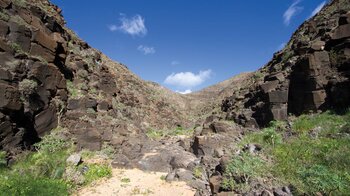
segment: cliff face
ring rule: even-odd
[[[70,127],[70,132],[84,144],[94,141],[89,147],[98,148],[103,140],[104,130],[111,130],[115,131],[116,127],[123,127],[127,125],[133,127],[133,131],[152,127],[161,128],[179,125],[186,126],[190,121],[184,117],[184,106],[179,102],[169,101],[169,96],[181,99],[180,95],[171,92],[157,85],[143,81],[133,74],[123,65],[113,61],[81,40],[70,30],[65,27],[65,22],[61,14],[61,10],[48,1],[0,0],[0,140],[0,149],[11,150],[27,148],[33,143],[38,141],[40,137],[59,125]],[[126,128],[120,128],[119,132],[128,132]]]
[[[235,94],[223,100],[222,106],[222,110],[227,113],[226,118],[234,120],[238,123],[248,126],[263,126],[272,120],[286,120],[289,114],[299,115],[306,112],[332,109],[339,110],[347,108],[350,104],[350,83],[349,79],[350,63],[350,6],[348,1],[344,0],[334,0],[329,4],[318,14],[300,26],[284,49],[276,53],[271,61],[266,65],[255,73],[253,78],[246,81],[250,85],[235,92]]]

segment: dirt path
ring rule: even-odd
[[[160,179],[166,175],[166,173],[156,172],[147,172],[136,169],[113,169],[113,174],[111,178],[101,181],[80,190],[74,195],[79,196],[98,196],[96,195],[111,196],[147,195],[168,196],[192,196],[195,194],[195,190],[191,188],[184,182],[173,182],[169,183],[162,179]]]

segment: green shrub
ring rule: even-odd
[[[128,178],[122,178],[121,181],[123,183],[130,183],[130,179]]]
[[[197,166],[193,169],[193,173],[192,171],[194,177],[199,179],[202,178],[203,174],[203,168],[199,166]]]
[[[262,135],[264,143],[270,144],[274,147],[277,143],[278,144],[282,143],[282,136],[278,133],[272,128],[265,128],[263,131]]]
[[[264,77],[263,73],[259,72],[261,71],[256,71],[253,76],[254,80],[257,80],[263,77]]]
[[[281,62],[284,63],[286,63],[292,56],[293,58],[293,54],[294,55],[292,51],[285,51],[282,56]]]
[[[10,43],[10,46],[16,53],[23,54],[24,52],[22,48],[19,44],[15,43]]]
[[[164,132],[162,131],[151,129],[147,131],[146,134],[148,138],[155,139],[160,139],[164,136],[165,136]]]
[[[26,0],[13,0],[13,3],[17,6],[24,8],[27,6]]]
[[[75,87],[72,81],[68,80],[67,79],[66,85],[67,83],[67,89],[70,95],[70,97],[74,99],[75,98],[80,98],[82,95],[80,91],[77,87]]]
[[[106,177],[111,177],[112,173],[112,170],[110,166],[103,164],[104,165],[95,164],[91,164],[93,165],[88,165],[88,169],[86,173],[84,175],[85,179],[85,183],[88,184],[98,179]]]
[[[59,127],[53,130],[52,130],[51,134],[45,135],[40,142],[34,145],[37,149],[40,152],[47,153],[47,154],[56,152],[61,151],[70,147],[70,142],[69,142],[65,140],[60,136],[59,137],[59,132],[63,131],[65,130]]]
[[[0,10],[0,19],[2,20],[7,21],[11,18],[10,17],[6,12],[3,11],[5,10]]]
[[[181,127],[177,127],[176,129],[169,132],[168,134],[174,136],[181,135],[190,136],[194,133],[194,129],[185,129]]]
[[[241,154],[241,155],[233,157],[232,159],[226,167],[224,174],[224,183],[222,184],[222,188],[226,190],[234,190],[238,188],[239,188],[238,184],[243,183],[241,182],[235,180],[237,179],[242,179],[243,182],[244,183],[247,184],[249,183],[250,179],[260,177],[268,173],[267,168],[265,163],[260,157],[245,153]]]
[[[20,91],[21,91],[24,96],[30,95],[34,93],[36,90],[38,86],[37,82],[33,80],[27,79],[25,79],[20,82],[19,81],[18,87]]]

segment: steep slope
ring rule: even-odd
[[[350,80],[349,82],[350,58],[349,40],[350,34],[350,6],[348,1],[344,0],[334,0],[323,8],[318,14],[300,26],[284,49],[276,53],[271,61],[266,65],[255,73],[250,85],[231,96],[225,99],[222,105],[222,110],[227,113],[226,118],[247,126],[257,127],[266,125],[270,120],[286,120],[289,114],[299,115],[306,112],[315,112],[321,110],[333,109],[337,110],[347,108],[350,104]]]
[[[105,129],[110,130],[116,127],[128,125],[143,130],[150,128],[168,128],[176,126],[190,126],[190,121],[186,118],[184,105],[179,101],[168,100],[168,97],[178,97],[178,95],[159,86],[142,80],[132,73],[122,64],[112,61],[107,57],[81,40],[70,30],[65,27],[65,22],[61,14],[61,10],[46,0],[34,1],[15,0],[17,1],[1,0],[0,5],[0,49],[0,128],[1,132],[0,143],[0,148],[13,151],[17,148],[23,149],[38,141],[40,137],[57,126],[64,126],[71,127],[71,133],[79,138],[82,135],[89,135],[89,129],[85,127],[95,127],[91,134],[100,140]],[[78,140],[87,142],[92,138],[82,138]]]

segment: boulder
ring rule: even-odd
[[[26,26],[18,24],[19,23],[13,22],[9,22],[9,25],[10,33],[8,36],[8,38],[11,42],[19,45],[21,50],[24,52],[29,52],[31,45],[30,46],[31,40],[31,31]]]
[[[50,50],[45,48],[42,46],[35,43],[33,43],[31,44],[30,55],[37,56],[41,56],[43,59],[49,63],[53,63],[55,59],[55,54],[51,51]]]
[[[268,93],[269,101],[271,103],[284,103],[288,102],[288,91],[273,91]]]
[[[9,27],[7,23],[1,20],[0,21],[0,35],[1,37],[5,37],[9,32]]]
[[[100,101],[102,102],[98,103],[97,107],[98,111],[108,111],[106,110],[110,109],[110,104],[106,101]]]
[[[67,109],[70,110],[76,110],[80,108],[80,100],[78,99],[70,99],[68,100]]]
[[[243,147],[243,151],[248,152],[251,154],[257,153],[257,152],[261,151],[262,147],[260,145],[256,144],[247,144]]]
[[[312,91],[312,98],[315,109],[317,109],[324,103],[325,103],[327,95],[325,90],[319,90],[317,91]]]
[[[11,2],[11,0],[0,0],[0,7],[2,8],[6,8],[10,6]]]
[[[315,40],[317,41],[313,41],[311,44],[311,48],[314,50],[319,51],[324,50],[325,46],[325,42],[320,40]]]
[[[344,24],[346,25],[342,25],[335,29],[331,34],[331,38],[334,40],[336,40],[350,37],[350,24]]]
[[[101,138],[99,131],[91,128],[82,128],[77,130],[77,146],[78,150],[87,149],[93,151],[97,151],[101,150],[102,141]]]
[[[284,75],[282,74],[284,73],[277,73],[275,74],[269,75],[265,77],[265,81],[272,81],[277,80],[281,82],[283,82],[285,79]]]
[[[12,76],[11,72],[10,72],[7,70],[0,68],[0,80],[9,81],[11,81],[13,77]]]
[[[74,166],[80,165],[79,164],[81,163],[82,159],[81,155],[77,153],[71,155],[67,158],[66,163]]]
[[[193,180],[194,178],[194,177],[191,171],[181,168],[180,169],[176,169],[175,172],[175,177],[182,181],[186,181],[188,182]]]
[[[213,176],[209,178],[209,182],[212,193],[217,194],[215,193],[219,193],[220,187],[221,187],[222,177],[220,176]]]
[[[268,81],[263,84],[260,85],[261,90],[265,93],[267,93],[271,91],[276,89],[279,83],[279,81],[278,80],[274,80],[272,81]]]
[[[22,106],[22,102],[20,100],[20,94],[18,90],[14,87],[6,84],[0,83],[0,109],[19,110],[20,110]]]
[[[330,65],[330,61],[329,57],[328,52],[324,51],[317,51],[310,55],[309,58],[309,66],[308,68],[313,71],[313,70],[321,68],[323,68]]]
[[[173,169],[180,168],[187,168],[192,165],[190,164],[195,162],[199,163],[199,161],[193,154],[186,151],[176,151],[178,152],[173,152],[175,153],[172,157],[170,161],[170,165],[171,165]]]
[[[0,138],[4,138],[8,136],[11,136],[12,134],[12,123],[9,121],[7,120],[0,123]]]
[[[45,64],[41,62],[35,62],[31,69],[28,76],[36,78],[43,86],[44,86],[46,90],[54,90],[54,91],[58,88],[62,89],[66,88],[66,81],[64,77],[60,71],[55,65],[49,64]]]
[[[211,124],[210,127],[215,133],[221,133],[232,132],[236,131],[235,127],[224,122],[215,122]]]
[[[112,162],[112,164],[111,162],[113,168],[126,168],[130,167],[129,162],[130,164],[130,160],[125,155],[121,154],[117,154],[115,158]]]
[[[41,112],[35,116],[35,122],[34,127],[36,130],[39,136],[42,136],[53,129],[54,128],[56,128],[58,124],[57,113],[55,108],[53,107],[49,107],[49,108]]]
[[[54,38],[48,35],[42,31],[37,31],[33,33],[32,40],[35,42],[48,49],[52,52],[54,52],[56,51],[57,43]]]
[[[272,117],[273,120],[278,120],[282,121],[283,120],[287,120],[288,118],[287,104],[279,104],[277,105],[272,105],[271,109]]]

